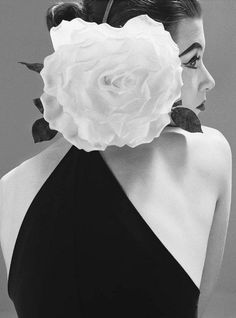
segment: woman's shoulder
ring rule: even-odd
[[[0,226],[4,219],[4,215],[8,218],[10,212],[14,210],[17,204],[24,212],[42,185],[69,150],[72,145],[67,140],[62,137],[40,152],[24,161],[1,177],[0,182]]]
[[[213,167],[219,168],[218,164],[222,164],[222,159],[223,161],[227,152],[228,155],[231,151],[231,147],[230,144],[228,140],[223,133],[219,130],[218,129],[206,126],[202,126],[203,134],[198,134],[200,138],[199,139],[199,147],[203,147],[201,149],[203,154],[209,159],[210,166]]]
[[[224,188],[228,186],[231,181],[232,165],[232,153],[230,144],[228,140],[223,133],[219,130],[215,128],[204,126],[203,128],[203,132],[206,132],[206,138],[202,138],[204,134],[201,134],[200,142],[195,144],[200,146],[196,147],[197,151],[195,152],[196,158],[195,162],[198,161],[196,165],[198,169],[197,172],[199,172],[209,184],[211,186],[213,185],[215,188],[217,196],[217,201],[221,197],[225,190]]]
[[[220,188],[220,180],[225,177],[222,175],[227,167],[225,167],[226,162],[231,153],[231,150],[229,142],[222,132],[215,128],[207,126],[202,126],[203,133],[192,133],[182,129],[179,127],[165,127],[166,136],[168,136],[168,133],[176,133],[179,138],[170,138],[167,140],[168,146],[170,146],[170,139],[171,139],[171,145],[174,149],[173,150],[173,154],[177,151],[181,157],[184,153],[188,154],[185,159],[191,167],[191,170],[193,170],[193,166],[195,172],[202,176],[217,187],[218,185]],[[182,136],[184,136],[184,143]]]
[[[21,183],[23,175],[25,177],[29,176],[44,175],[48,173],[51,169],[55,168],[64,156],[69,150],[72,144],[62,137],[56,141],[46,148],[34,156],[27,159],[17,166],[8,172],[0,178],[0,183],[10,182],[11,180],[16,181],[19,176]],[[191,133],[182,129],[179,127],[171,126],[173,127],[165,127],[165,133],[175,133],[183,135],[191,142],[189,144],[192,148],[192,153],[193,151],[195,156],[196,154],[203,155],[210,155],[210,160],[213,155],[222,150],[222,147],[230,147],[228,141],[221,131],[218,130],[218,129],[207,126],[202,126],[203,134],[199,133]]]
[[[65,138],[61,137],[49,146],[44,149],[37,154],[25,160],[1,177],[0,181],[5,184],[12,180],[16,182],[18,177],[22,183],[22,177],[26,178],[31,176],[32,177],[38,174],[38,175],[42,174],[43,176],[46,172],[58,164],[62,158],[67,152],[72,145]]]
[[[211,150],[215,149],[216,151],[221,149],[215,146],[217,146],[220,144],[230,147],[229,142],[221,131],[215,128],[207,126],[201,126],[203,133],[192,133],[185,130],[179,127],[172,126],[170,127],[165,127],[165,132],[168,133],[176,133],[182,135],[183,135],[190,141],[189,145],[191,146],[198,147],[197,150],[199,150],[199,147],[207,147],[211,146]],[[210,151],[208,151],[209,153],[210,155]]]
[[[40,152],[24,161],[1,177],[0,182],[0,220],[4,213],[4,207],[19,199],[19,202],[22,202],[22,197],[30,197],[34,195],[56,167],[69,150],[72,145],[66,140],[62,137]]]
[[[69,150],[72,144],[62,137],[56,141],[42,151],[26,160],[8,172],[0,178],[1,187],[6,187],[11,190],[18,185],[21,185],[23,180],[29,184],[37,181],[44,180],[56,167],[61,160]],[[165,133],[174,133],[184,135],[188,141],[188,145],[191,149],[188,150],[193,160],[197,163],[199,168],[203,169],[207,168],[207,174],[211,169],[213,175],[217,174],[217,170],[222,163],[222,156],[224,156],[225,149],[230,148],[229,142],[220,130],[207,126],[202,126],[203,133],[191,133],[182,129],[179,127],[165,127]]]

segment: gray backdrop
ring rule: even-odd
[[[20,0],[16,1],[0,0],[0,130],[0,177],[15,167],[23,161],[37,154],[61,136],[59,133],[52,141],[34,144],[31,133],[31,128],[34,121],[42,116],[32,102],[33,98],[40,97],[43,87],[43,83],[39,75],[26,69],[23,65],[17,63],[17,61],[42,62],[44,57],[52,53],[53,51],[49,34],[47,30],[44,17],[48,6],[55,2],[46,0]],[[202,0],[204,12],[204,23],[206,40],[205,63],[216,82],[216,87],[208,94],[207,109],[199,115],[202,125],[213,127],[221,131],[230,143],[233,154],[233,187],[230,223],[222,268],[216,291],[212,299],[205,317],[223,318],[236,317],[236,294],[236,235],[235,196],[234,183],[236,138],[235,134],[236,98],[236,73],[235,69],[236,57],[236,43],[235,39],[236,27],[236,0]],[[0,250],[0,318],[15,317],[13,305],[7,294],[6,275],[5,265]]]

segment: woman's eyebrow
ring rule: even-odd
[[[198,49],[203,50],[203,48],[201,44],[197,42],[195,42],[183,52],[178,56],[181,57],[186,54],[195,49]]]

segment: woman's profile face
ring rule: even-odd
[[[202,19],[197,19],[189,18],[181,21],[178,26],[177,32],[177,36],[175,39],[180,51],[180,57],[182,65],[183,70],[182,74],[183,84],[181,92],[182,107],[186,107],[194,111],[197,116],[200,110],[196,108],[198,106],[207,99],[206,95],[208,90],[210,90],[215,86],[215,82],[213,78],[206,68],[203,62],[203,56],[205,48],[205,39]]]

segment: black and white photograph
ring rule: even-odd
[[[67,1],[45,0],[0,1],[0,287],[0,318],[236,318],[236,205],[234,183],[236,139],[236,40],[236,0],[83,0]]]

